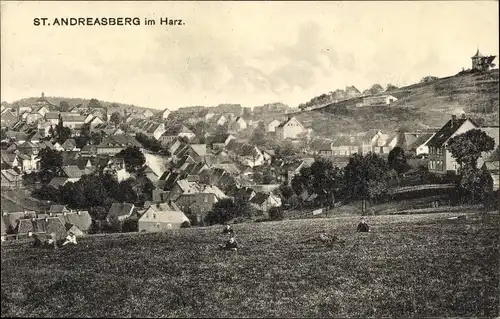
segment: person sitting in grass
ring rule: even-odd
[[[70,232],[66,238],[66,240],[63,244],[63,246],[70,243],[75,245],[77,244],[76,239],[76,237],[74,233],[72,232]]]
[[[358,225],[357,228],[357,232],[369,232],[369,227],[367,223],[363,218]]]
[[[56,234],[51,232],[49,239],[48,239],[46,244],[48,248],[58,249],[57,248]]]
[[[40,248],[42,245],[42,243],[38,235],[36,234],[32,234],[34,233],[30,232],[29,231],[28,236],[33,238],[34,242],[33,240],[33,247],[36,248]]]
[[[232,237],[224,244],[226,245],[219,244],[219,249],[226,250],[237,251],[237,247],[238,245],[234,237]]]
[[[224,234],[234,234],[234,232],[231,226],[230,225],[226,225],[223,231]]]

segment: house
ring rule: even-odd
[[[19,161],[21,165],[21,171],[23,172],[30,173],[31,171],[38,170],[39,168],[39,163],[40,159],[34,154],[25,154],[22,153],[18,154]]]
[[[94,128],[105,123],[105,121],[99,116],[95,116],[91,114],[90,114],[86,117],[92,116],[93,118],[87,123],[89,123],[91,128]]]
[[[175,140],[179,138],[185,137],[189,140],[190,140],[195,137],[195,134],[189,129],[185,126],[181,124],[175,124],[166,128],[164,133],[160,136],[159,140],[164,144],[168,144]]]
[[[232,122],[229,128],[231,130],[235,132],[238,132],[244,130],[248,127],[247,122],[241,117],[237,117],[234,122]]]
[[[198,193],[190,194],[183,194],[176,199],[175,203],[179,208],[185,212],[190,212],[194,214],[199,215],[202,219],[205,214],[211,210],[213,205],[219,201],[219,198],[215,194],[211,193],[203,192]]]
[[[4,170],[11,169],[17,167],[18,169],[21,165],[17,154],[11,153],[1,152],[0,155],[1,163],[0,161],[1,169]]]
[[[88,233],[91,227],[92,223],[92,219],[88,211],[74,211],[70,210],[69,212],[55,213],[48,214],[52,216],[59,218],[60,220],[66,227],[67,232],[72,231],[78,237],[82,236]]]
[[[358,96],[362,94],[361,93],[355,86],[346,86],[345,91],[345,98],[350,99],[348,98],[353,98]]]
[[[168,119],[171,113],[172,112],[168,109],[166,109],[161,112],[160,113],[161,119],[164,120]]]
[[[165,125],[162,123],[153,123],[153,124],[149,126],[145,133],[146,135],[150,137],[154,137],[156,140],[160,139],[160,138],[165,131]]]
[[[107,136],[97,147],[97,154],[103,154],[114,155],[127,148],[128,147],[139,147],[142,151],[143,147],[134,137],[128,135],[122,134],[116,134],[118,135]]]
[[[389,105],[394,102],[398,100],[397,98],[391,95],[381,95],[377,96],[372,96],[363,98],[363,106],[383,105]]]
[[[138,228],[139,232],[159,232],[191,225],[190,222],[186,215],[173,203],[158,203],[150,206],[142,215],[138,221]]]
[[[22,179],[21,175],[16,172],[16,171],[12,169],[8,169],[4,170],[2,168],[1,173],[1,187],[4,188],[14,188],[21,187],[22,185]]]
[[[277,138],[282,140],[285,139],[296,139],[298,138],[300,134],[305,133],[306,131],[303,125],[294,117],[290,117],[275,128]]]
[[[397,146],[402,147],[404,142],[404,137],[403,133],[396,132],[389,134],[378,134],[378,138],[375,142],[375,146],[373,148],[373,152],[380,154],[387,154],[393,149]],[[368,152],[368,149],[362,152],[365,154]]]
[[[62,168],[62,172],[60,177],[64,177],[68,178],[68,182],[74,182],[72,183],[79,181],[82,175],[83,177],[84,173],[78,166],[74,165],[69,165],[67,166],[63,166]]]
[[[210,135],[205,138],[205,141],[208,146],[209,144],[211,148],[216,148],[221,149],[228,145],[228,143],[232,140],[236,140],[236,139],[233,135],[229,134],[218,134],[214,135]]]
[[[135,205],[131,203],[113,203],[110,208],[106,217],[106,220],[109,226],[115,229],[121,230],[124,222],[134,214]]]
[[[18,121],[18,118],[15,113],[10,110],[11,109],[7,109],[3,112],[1,113],[0,118],[0,123],[1,127],[9,127]]]
[[[79,151],[79,148],[77,148],[76,142],[74,139],[70,138],[69,138],[60,146],[66,151]]]
[[[359,152],[358,148],[358,144],[355,137],[353,136],[339,136],[333,143],[332,145],[333,155],[338,156],[344,156],[348,157],[354,154]]]
[[[291,182],[291,181],[295,175],[299,175],[302,168],[309,167],[315,162],[314,158],[303,158],[302,160],[295,163],[286,164],[281,167],[281,175],[283,175],[286,181]]]
[[[375,150],[377,146],[377,142],[381,137],[383,138],[384,136],[380,130],[375,129],[371,129],[367,131],[357,134],[356,138],[358,142],[359,150],[360,154],[366,154]],[[391,147],[392,143],[398,142],[393,137],[397,135],[386,136],[387,139],[386,142],[383,142],[384,146],[389,143],[386,147]]]
[[[24,113],[21,117],[22,119],[26,121],[26,123],[34,123],[38,121],[43,121],[44,115],[37,113]]]
[[[434,133],[404,133],[404,137],[405,143],[403,148],[405,151],[409,151],[413,153],[418,156],[424,155],[429,153],[429,149],[426,143],[433,137]]]
[[[269,132],[275,132],[277,127],[281,124],[281,122],[275,119],[271,121],[267,126],[267,127],[266,131]]]
[[[214,121],[216,125],[221,126],[227,123],[228,121],[228,119],[223,115],[219,116],[221,117],[216,118],[216,121]]]
[[[250,167],[255,167],[264,165],[266,162],[263,154],[261,150],[257,147],[253,145],[242,143],[233,140],[227,145],[227,149],[230,153],[233,159],[242,165]]]
[[[147,109],[143,112],[143,115],[147,118],[152,117],[154,114],[151,110]]]
[[[328,157],[333,156],[333,149],[332,147],[333,141],[326,140],[322,139],[317,139],[313,141],[312,142],[310,146],[314,154],[319,154],[317,155]]]
[[[52,205],[51,205],[48,212],[54,214],[59,214],[66,213],[70,212],[65,205],[62,205],[54,204]]]
[[[463,114],[462,118],[457,118],[456,115],[452,115],[451,119],[426,143],[429,148],[429,160],[428,164],[429,172],[437,174],[445,174],[448,172],[457,172],[459,167],[455,160],[452,156],[450,151],[447,148],[447,143],[449,139],[455,136],[466,132],[473,129],[477,128],[477,125],[469,119]]]
[[[486,71],[495,66],[492,62],[493,62],[496,57],[497,56],[484,56],[484,55],[480,53],[479,49],[478,49],[475,55],[471,57],[472,63],[472,68],[473,70],[482,71]]]
[[[260,192],[255,194],[250,200],[250,204],[254,207],[261,211],[266,212],[268,212],[271,208],[276,207],[280,207],[281,205],[281,199],[273,194],[263,193]]]
[[[42,218],[38,218],[20,219],[17,226],[17,236],[25,236],[30,233],[43,234],[50,234],[54,233],[57,240],[64,239],[67,234],[66,227],[60,219],[56,217],[46,217]]]
[[[84,123],[89,123],[93,120],[95,116],[92,114],[88,114],[85,118]]]

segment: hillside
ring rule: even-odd
[[[224,240],[220,227],[181,229],[173,233],[96,235],[80,240],[77,246],[66,246],[55,251],[33,249],[27,244],[1,244],[1,317],[298,317],[498,317],[499,291],[499,239],[496,231],[500,216],[492,214],[482,217],[472,213],[462,219],[447,219],[454,214],[398,216],[370,216],[368,221],[371,227],[371,233],[355,233],[358,218],[319,219],[233,225],[240,247],[238,252],[217,251],[216,246]],[[322,231],[344,242],[326,245],[316,240]]]
[[[499,117],[499,73],[498,69],[480,74],[465,74],[442,78],[430,83],[420,83],[400,88],[386,93],[395,96],[399,100],[389,106],[369,106],[357,108],[356,103],[362,102],[362,98],[356,98],[295,114],[306,127],[310,127],[320,135],[329,136],[342,132],[358,132],[373,128],[387,130],[393,130],[403,127],[410,129],[423,129],[431,127],[439,127],[446,122],[452,113],[464,111],[470,117],[476,119],[480,124],[498,125]]]

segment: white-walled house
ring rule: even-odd
[[[299,135],[305,132],[306,132],[306,130],[302,124],[294,117],[291,117],[276,127],[276,134],[278,139],[294,139],[298,138]]]
[[[388,105],[398,100],[397,98],[391,95],[381,95],[379,96],[372,96],[363,98],[363,106],[378,105]]]
[[[276,120],[271,121],[267,126],[267,132],[275,132],[277,127],[281,124],[281,122],[275,119]]]

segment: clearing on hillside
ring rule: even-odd
[[[56,251],[32,249],[28,244],[2,245],[1,292],[1,316],[110,317],[299,317],[358,317],[387,316],[392,317],[461,316],[498,317],[499,291],[499,249],[498,226],[500,219],[497,214],[480,215],[470,212],[466,218],[447,219],[454,214],[445,214],[369,217],[371,233],[355,233],[358,217],[288,221],[234,225],[234,230],[241,247],[237,253],[216,250],[216,246],[224,240],[220,227],[181,229],[176,233],[154,234],[121,234],[106,236],[91,236],[81,240],[77,246],[63,248]],[[337,236],[341,242],[325,245],[316,239],[324,232],[331,237]]]

